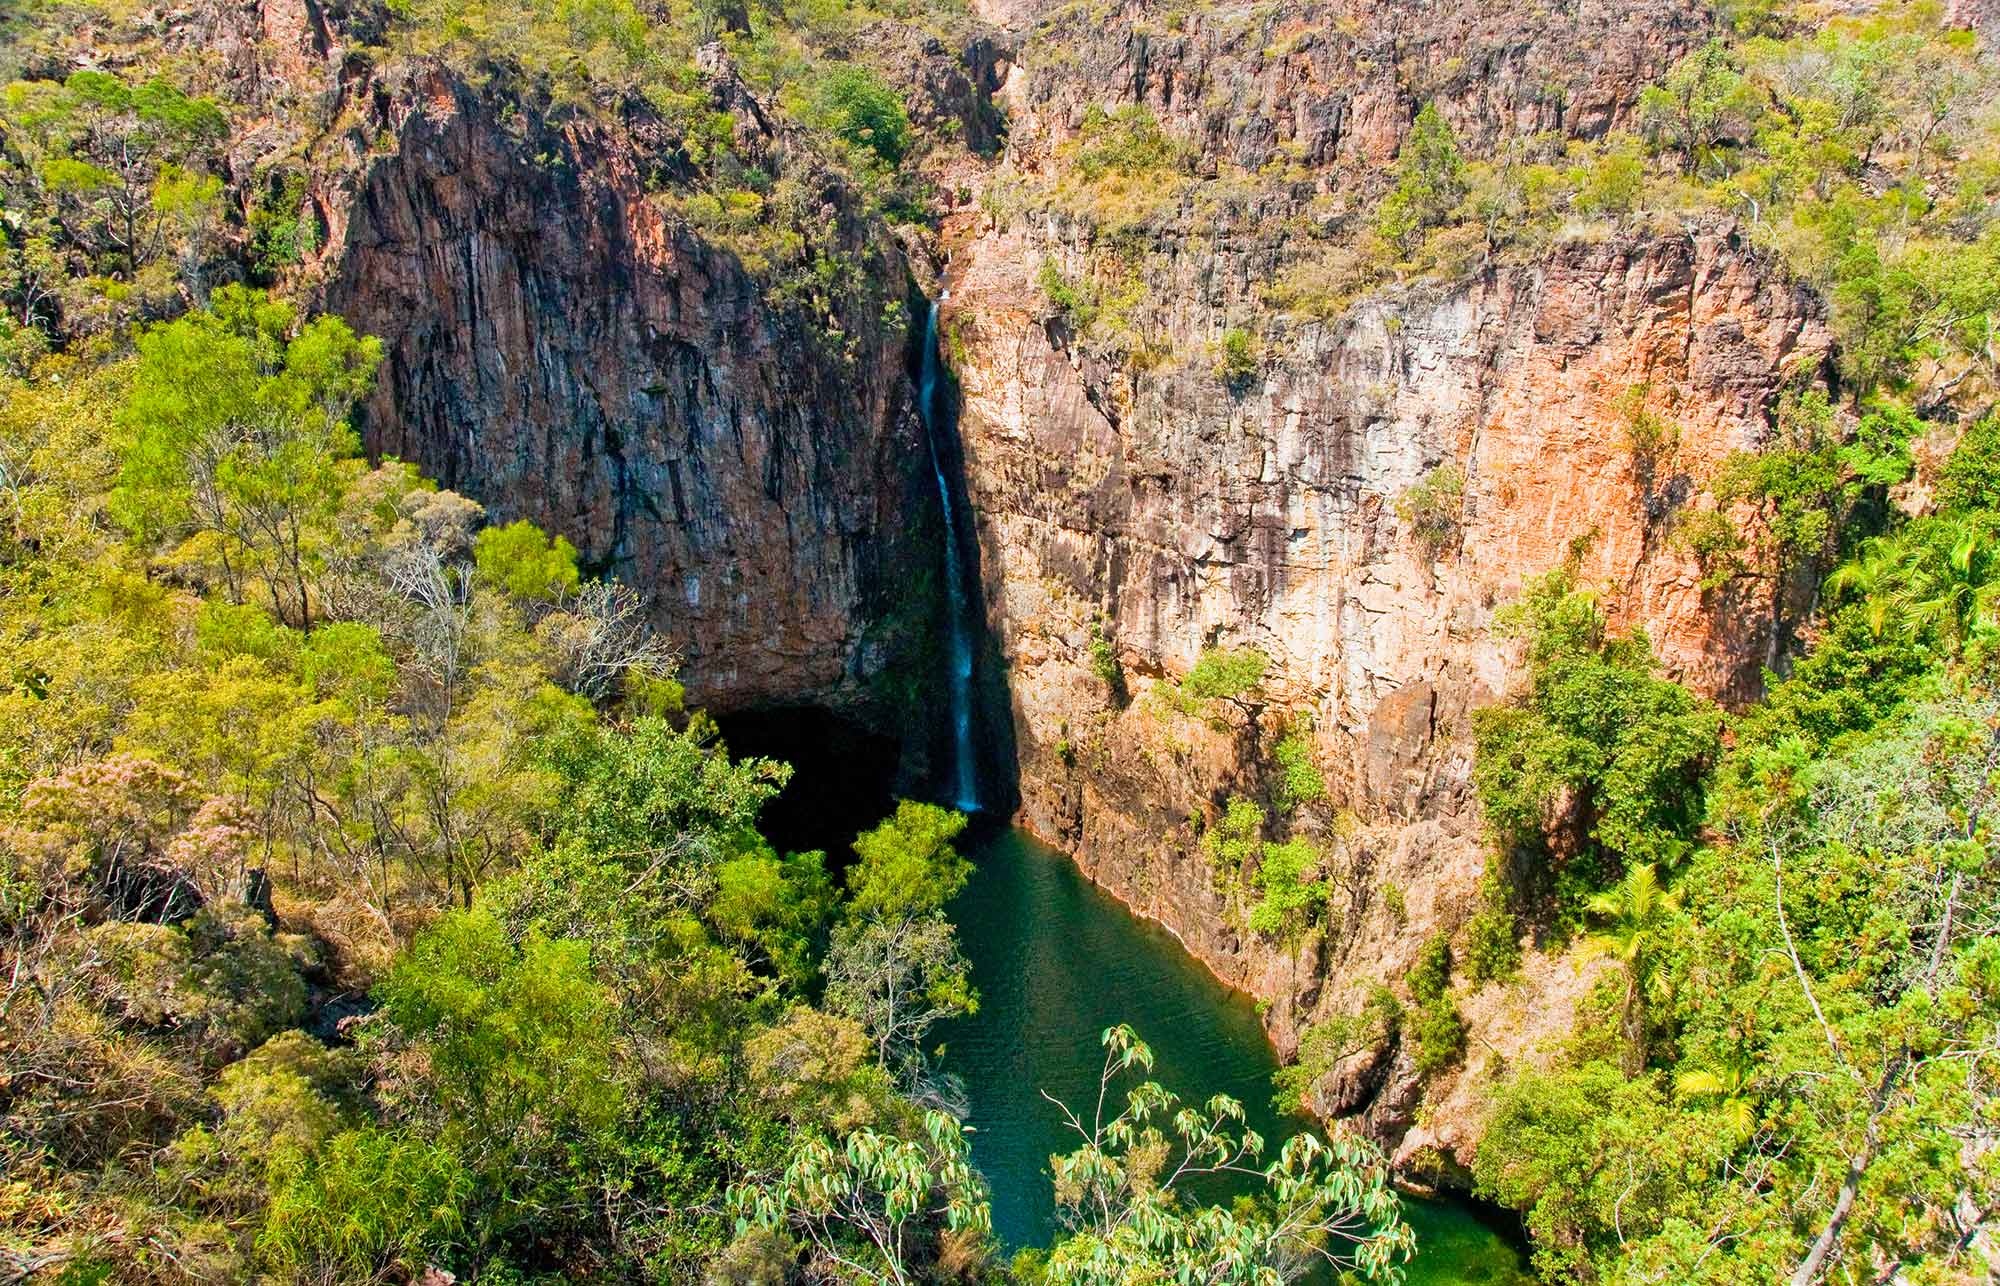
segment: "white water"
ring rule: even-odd
[[[956,516],[940,449],[940,428],[935,404],[940,367],[937,302],[933,301],[928,312],[920,374],[918,411],[926,429],[944,521],[946,593],[949,622],[949,696],[954,733],[955,808],[969,812],[980,809],[972,728],[973,653]]]

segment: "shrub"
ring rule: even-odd
[[[1256,339],[1248,332],[1240,328],[1232,328],[1224,332],[1219,342],[1215,371],[1218,378],[1233,390],[1243,387],[1258,373],[1261,363],[1260,347]]]
[[[1262,898],[1250,912],[1250,928],[1294,946],[1321,917],[1330,896],[1326,881],[1316,878],[1320,854],[1305,840],[1265,844],[1254,882]]]
[[[1717,510],[1697,510],[1682,514],[1674,528],[1671,543],[1675,548],[1693,558],[1702,575],[1698,585],[1704,593],[1711,593],[1724,587],[1748,569],[1742,556],[1746,544],[1729,515]]]
[[[1433,469],[1419,482],[1406,490],[1395,504],[1398,517],[1408,525],[1412,538],[1431,562],[1456,548],[1460,540],[1465,478],[1463,471],[1454,463],[1447,462]]]
[[[1123,674],[1114,645],[1104,636],[1100,627],[1093,625],[1089,647],[1090,668],[1093,674],[1115,691],[1123,688]]]
[[[1071,330],[1079,334],[1089,330],[1097,316],[1099,307],[1095,292],[1087,283],[1071,282],[1053,259],[1045,259],[1037,273],[1037,284]]]
[[[286,175],[275,195],[268,195],[251,206],[247,219],[251,240],[250,252],[253,268],[263,280],[273,280],[284,268],[301,262],[317,249],[318,227],[306,204],[306,179],[302,173],[293,172]]]
[[[1241,871],[1249,858],[1261,849],[1259,837],[1266,818],[1264,811],[1255,802],[1239,796],[1232,796],[1227,803],[1223,815],[1203,837],[1203,846],[1218,874],[1231,875]]]
[[[1383,280],[1390,255],[1378,237],[1365,236],[1360,245],[1334,245],[1286,266],[1262,294],[1264,304],[1290,315],[1325,321],[1343,314],[1354,299]]]
[[[475,566],[481,578],[519,600],[554,599],[577,588],[580,582],[577,549],[563,536],[548,537],[530,521],[520,520],[505,526],[489,527],[479,532],[474,545]]]
[[[1290,728],[1275,746],[1274,757],[1280,770],[1274,792],[1279,807],[1288,813],[1303,804],[1315,802],[1326,796],[1326,784],[1313,761],[1309,725],[1305,728]]]
[[[1427,1076],[1446,1069],[1461,1059],[1465,1045],[1465,1030],[1462,1016],[1447,996],[1422,1007],[1405,1023],[1414,1041],[1413,1060],[1419,1073]]]
[[[1086,111],[1081,131],[1083,146],[1076,158],[1076,168],[1085,180],[1094,180],[1107,173],[1130,176],[1179,167],[1185,161],[1185,149],[1166,135],[1152,112],[1142,105],[1132,105],[1108,112],[1094,105]]]
[[[1415,1006],[1415,1013],[1405,1021],[1405,1029],[1414,1042],[1414,1063],[1421,1074],[1430,1075],[1454,1064],[1462,1054],[1465,1041],[1464,1023],[1449,992],[1452,957],[1448,934],[1441,930],[1426,941],[1406,977]]]
[[[1952,454],[1941,469],[1936,492],[1939,511],[1956,512],[2000,508],[2000,415],[1989,414],[1965,430]]]
[[[1349,1056],[1376,1047],[1395,1037],[1402,1025],[1403,1008],[1391,990],[1378,984],[1373,987],[1358,1014],[1337,1014],[1306,1028],[1301,1034],[1295,1062],[1281,1068],[1273,1077],[1277,1092],[1273,1101],[1283,1112],[1307,1111],[1308,1099],[1317,1083]]]
[[[1452,956],[1448,934],[1441,930],[1429,938],[1420,949],[1417,958],[1406,975],[1406,981],[1413,997],[1419,1004],[1428,1004],[1444,996],[1449,986],[1452,963]]]
[[[1642,485],[1650,489],[1658,469],[1675,455],[1679,444],[1679,426],[1646,406],[1649,385],[1642,383],[1629,387],[1619,399],[1623,435]]]
[[[1484,907],[1468,922],[1465,961],[1467,975],[1476,983],[1506,979],[1516,974],[1520,961],[1519,932],[1516,918],[1500,900],[1490,896]]]
[[[450,1152],[412,1135],[367,1129],[338,1135],[317,1153],[292,1162],[272,1201],[266,1224],[256,1243],[261,1255],[285,1276],[311,1280],[374,1280],[399,1267],[413,1280],[424,1262],[462,1235],[462,1209],[475,1193],[471,1177]]]
[[[1629,136],[1619,135],[1607,148],[1596,153],[1587,165],[1579,168],[1572,176],[1577,185],[1574,203],[1580,213],[1617,217],[1631,213],[1643,198],[1646,173],[1644,159],[1634,141]]]
[[[1207,649],[1203,652],[1180,686],[1181,695],[1188,700],[1233,699],[1245,695],[1258,687],[1268,667],[1268,658],[1256,648],[1236,650]]]

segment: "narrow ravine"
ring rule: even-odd
[[[1101,1060],[1099,1033],[1114,1022],[1129,1022],[1156,1052],[1155,1079],[1192,1101],[1223,1091],[1243,1101],[1251,1124],[1275,1146],[1308,1122],[1279,1116],[1271,1103],[1276,1058],[1251,1000],[1222,986],[1162,928],[1141,919],[1088,881],[1067,858],[1016,828],[992,827],[967,837],[965,848],[978,870],[952,908],[981,998],[979,1013],[944,1029],[945,1069],[964,1079],[969,1098],[973,1159],[992,1185],[995,1230],[1009,1249],[1049,1244],[1057,1233],[1047,1158],[1077,1145],[1043,1090],[1076,1104],[1094,1092]],[[1418,1233],[1419,1253],[1406,1279],[1417,1286],[1522,1286],[1529,1281],[1517,1247],[1465,1203],[1410,1199],[1406,1209]]]

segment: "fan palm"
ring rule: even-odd
[[[1868,626],[1879,638],[1899,616],[1907,633],[1914,635],[1930,629],[1949,644],[1959,644],[1974,633],[1994,626],[2000,597],[2000,542],[1990,522],[1982,517],[1931,520],[1891,536],[1877,537],[1865,542],[1856,557],[1830,575],[1826,587],[1831,595],[1856,597],[1863,602]]]
[[[1625,990],[1621,1007],[1621,1024],[1624,1041],[1623,1069],[1629,1078],[1643,1070],[1646,1050],[1644,1005],[1646,984],[1650,979],[1653,955],[1678,909],[1679,895],[1662,887],[1655,865],[1641,864],[1630,867],[1618,886],[1592,896],[1585,905],[1588,912],[1606,923],[1586,938],[1583,944],[1586,957],[1609,956],[1620,964],[1624,974]]]
[[[1754,1126],[1756,1118],[1756,1098],[1750,1091],[1754,1078],[1754,1067],[1746,1058],[1730,1058],[1718,1069],[1699,1068],[1686,1071],[1676,1078],[1675,1086],[1678,1096],[1684,1099],[1706,1101],[1718,1108],[1722,1120],[1739,1136],[1748,1135]]]

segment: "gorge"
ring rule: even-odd
[[[869,228],[837,194],[832,229],[858,268],[819,320],[755,292],[734,254],[667,219],[644,192],[642,135],[526,116],[523,142],[491,127],[499,103],[434,71],[367,104],[400,147],[318,198],[330,213],[327,304],[388,341],[391,357],[362,423],[370,449],[406,456],[506,517],[523,515],[576,539],[586,564],[648,587],[657,621],[681,649],[690,699],[717,711],[814,702],[899,738],[905,784],[941,780],[967,762],[970,642],[952,587],[975,548],[994,679],[973,695],[1011,740],[1024,822],[1141,913],[1167,924],[1222,978],[1262,999],[1282,1051],[1310,1017],[1352,1008],[1373,981],[1399,977],[1429,934],[1470,914],[1483,864],[1469,788],[1468,711],[1507,689],[1508,650],[1486,623],[1525,578],[1581,550],[1580,577],[1618,587],[1613,622],[1644,623],[1673,671],[1707,693],[1748,695],[1804,588],[1710,612],[1692,558],[1661,536],[1659,500],[1701,509],[1700,483],[1729,452],[1759,443],[1781,383],[1824,367],[1831,342],[1816,305],[1724,220],[1563,243],[1461,282],[1388,287],[1328,321],[1274,313],[1260,322],[1258,371],[1241,387],[1217,379],[1209,349],[1234,319],[1257,313],[1256,285],[1317,248],[1274,241],[1270,204],[1300,202],[1288,178],[1265,195],[1161,172],[1129,178],[1158,245],[1133,258],[1090,206],[998,218],[964,199],[941,230],[952,268]],[[964,189],[1059,181],[1087,127],[1085,85],[1171,123],[1187,102],[1155,68],[1190,68],[1244,113],[1229,135],[1201,116],[1190,146],[1250,173],[1299,148],[1307,165],[1382,167],[1397,150],[1380,64],[1361,70],[1362,49],[1402,40],[1390,7],[1315,40],[1308,14],[1269,20],[1304,34],[1277,60],[1220,14],[1159,37],[1141,20],[1084,31],[1063,20],[982,37],[960,75],[946,46],[923,46],[918,119],[982,120],[989,90],[1010,124],[1002,171],[945,170]],[[1304,969],[1231,924],[1189,819],[1268,788],[1271,749],[1297,723],[1332,789],[1303,827],[1353,826],[1338,860],[1403,893],[1404,915],[1364,896]],[[1595,13],[1510,33],[1466,17],[1411,56],[1493,63],[1457,116],[1469,142],[1522,117],[1590,137],[1631,123],[1640,88],[1690,45],[1692,8]],[[1324,1104],[1417,1151],[1470,1143],[1453,1111],[1408,1137],[1415,1084],[1393,1061],[1330,1085]],[[1257,694],[1186,714],[1153,700],[1214,649],[1256,649],[1271,662]],[[1037,274],[1137,291],[1119,336],[1095,336],[1049,308]],[[1673,467],[1651,482],[1635,474],[1618,428],[1633,389],[1681,425]],[[1397,500],[1440,469],[1463,477],[1448,551],[1409,541]],[[935,353],[949,360],[970,532],[961,533],[927,417]],[[726,62],[709,72],[747,154],[779,156],[785,141]],[[1574,983],[1510,1003],[1544,1015],[1538,1024],[1473,1031],[1508,1058],[1564,1022]],[[1566,59],[1574,86],[1559,110],[1510,68]],[[912,278],[935,278],[938,333]]]
[[[2000,870],[1990,832],[2000,727],[2000,74],[1992,3],[1604,0],[1520,8],[1456,0],[186,0],[30,0],[0,22],[0,1001],[0,1280],[633,1281],[1278,1285],[1312,1264],[1410,1283],[1980,1281],[2000,1200]],[[1189,1165],[1248,1128],[1272,1147],[1226,1181],[1155,1187],[1179,1138]],[[1072,1139],[1055,1105],[1127,1093],[1144,1127]]]

